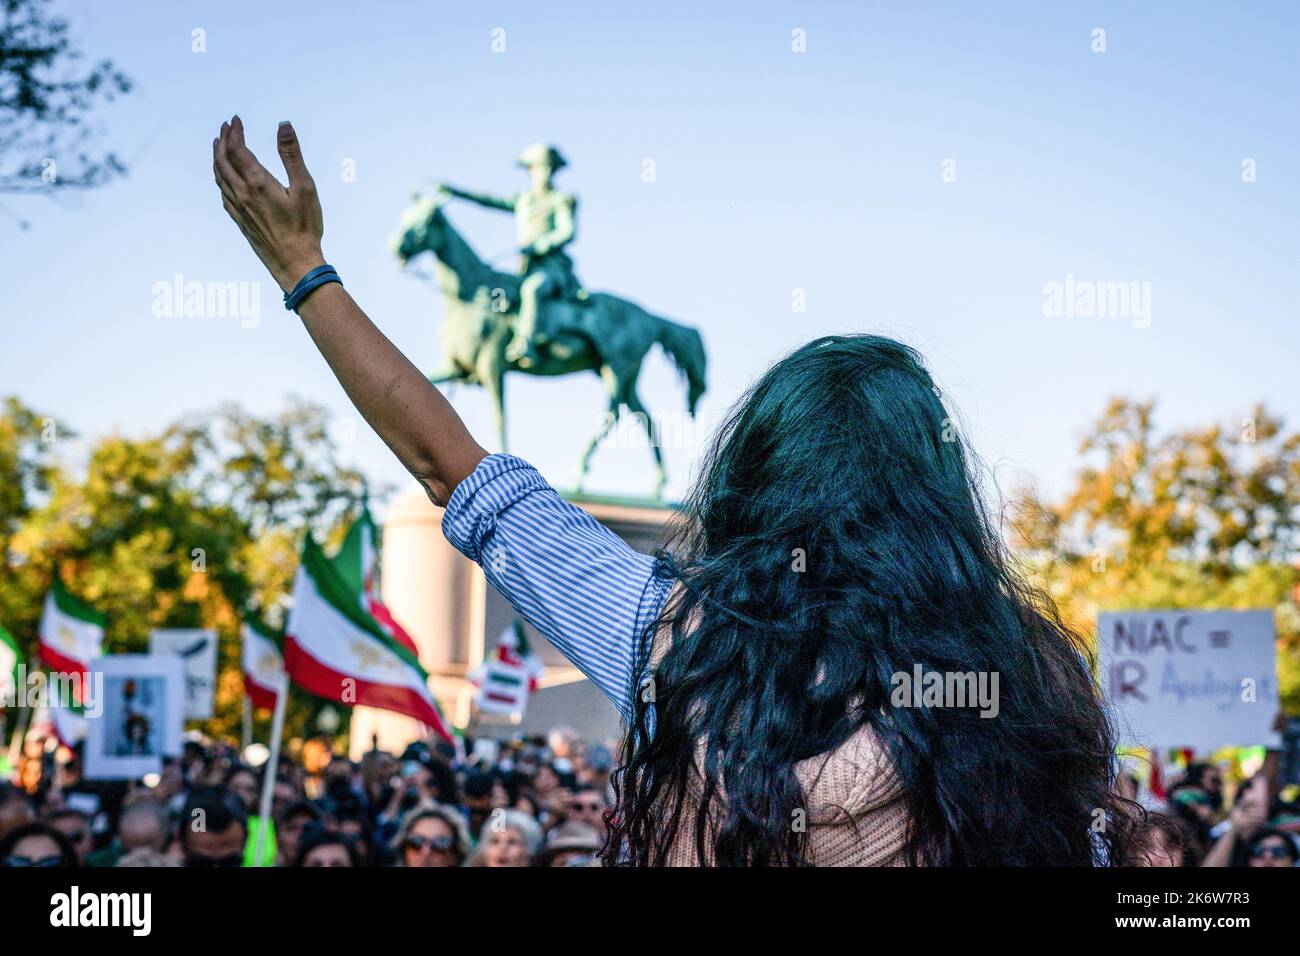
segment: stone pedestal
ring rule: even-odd
[[[383,536],[382,590],[385,603],[416,641],[422,663],[431,676],[431,687],[449,721],[469,732],[503,736],[514,732],[542,733],[559,724],[570,726],[586,739],[616,741],[620,734],[618,715],[609,701],[536,630],[528,626],[528,637],[546,670],[520,724],[512,724],[509,719],[487,714],[480,719],[473,704],[474,689],[465,675],[480,663],[517,616],[502,596],[487,583],[481,570],[452,547],[440,532],[443,510],[432,503],[418,486],[400,496],[389,510]],[[573,495],[565,496],[641,552],[652,553],[664,537],[674,509],[661,503],[645,500]],[[397,753],[420,735],[415,720],[387,711],[358,706],[352,714],[350,750],[354,759],[370,747],[374,737],[382,749]]]

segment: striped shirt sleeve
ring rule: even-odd
[[[584,511],[563,499],[530,464],[514,456],[498,454],[486,457],[452,494],[441,523],[445,537],[462,553],[482,567],[487,579],[528,623],[535,627],[612,701],[625,722],[631,719],[635,646],[646,625],[658,615],[672,582],[654,575],[654,557],[637,552]]]

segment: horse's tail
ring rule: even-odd
[[[686,378],[688,385],[688,411],[694,416],[700,398],[706,390],[706,357],[701,336],[696,329],[661,318],[656,340]]]

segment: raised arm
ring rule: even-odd
[[[340,283],[332,283],[314,290],[298,308],[304,325],[354,405],[436,503],[445,505],[456,487],[486,455],[445,398],[369,319]],[[280,287],[287,292],[309,271],[325,262],[322,251],[323,217],[313,180],[306,169],[292,125],[281,123],[276,139],[289,182],[286,190],[245,145],[242,123],[237,116],[222,125],[219,137],[213,141],[214,172],[226,209]]]
[[[535,626],[613,701],[624,718],[630,717],[639,637],[656,617],[668,593],[669,582],[656,575],[654,559],[638,553],[580,509],[563,500],[526,461],[502,455],[486,456],[446,400],[371,322],[340,284],[317,287],[298,307],[305,326],[354,404],[436,503],[444,505],[443,532],[456,547],[483,567],[485,575],[525,619]],[[224,206],[282,289],[289,290],[308,272],[324,263],[322,211],[291,125],[281,124],[277,145],[290,180],[287,190],[261,165],[245,145],[242,125],[236,116],[214,141],[214,170]]]

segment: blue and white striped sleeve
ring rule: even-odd
[[[487,579],[528,623],[535,627],[612,701],[625,721],[631,720],[635,647],[646,625],[658,615],[672,583],[653,574],[654,557],[637,552],[584,511],[563,499],[530,464],[516,457],[498,454],[486,457],[452,494],[441,523],[445,537],[462,553],[482,567]]]

